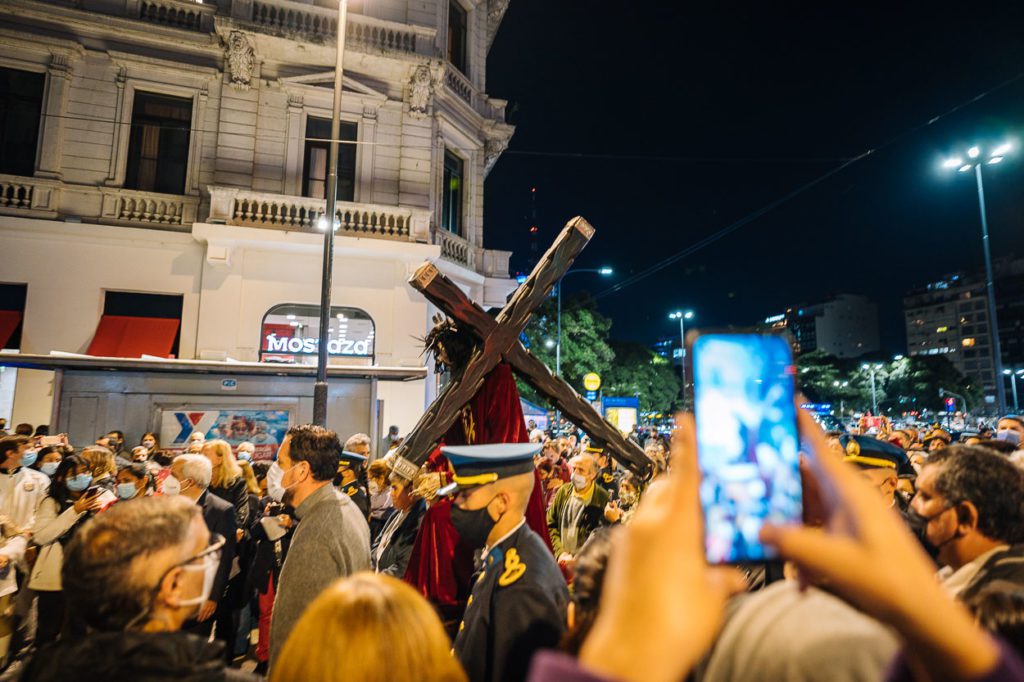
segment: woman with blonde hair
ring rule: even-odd
[[[425,679],[434,682],[466,682],[466,675],[450,652],[451,644],[435,611],[419,593],[401,580],[384,575],[362,572],[335,582],[308,607],[289,636],[271,672],[270,682],[284,682],[294,680],[317,680],[323,682],[418,682]],[[323,646],[322,642],[343,642],[344,650]]]
[[[115,455],[109,448],[101,446],[88,446],[82,450],[81,455],[88,465],[92,476],[92,485],[100,487],[113,494],[116,487],[116,479],[117,469]]]

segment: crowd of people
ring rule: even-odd
[[[144,433],[134,448],[114,429],[83,448],[25,424],[0,439],[0,652],[8,679],[366,680],[549,681],[805,679],[1024,680],[1024,418],[1005,416],[992,432],[959,441],[943,428],[826,432],[802,412],[804,524],[763,529],[761,539],[785,560],[760,566],[716,567],[705,562],[693,421],[681,414],[671,434],[651,430],[635,434],[651,464],[649,477],[622,468],[607,449],[578,432],[550,434],[520,420],[509,443],[441,445],[418,469],[397,456],[398,428],[376,444],[364,433],[343,440],[326,428],[304,424],[289,429],[273,461],[253,460],[254,448],[194,434],[183,453],[163,452],[157,434]]]

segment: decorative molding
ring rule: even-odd
[[[256,66],[256,56],[254,47],[246,34],[240,31],[232,31],[225,42],[225,64],[230,75],[230,85],[240,91],[249,91]]]
[[[406,88],[405,99],[409,106],[409,112],[414,118],[423,119],[431,115],[435,93],[444,76],[444,64],[439,62],[433,62],[426,64],[419,64],[412,69]]]
[[[488,121],[485,127],[484,166],[485,179],[507,147],[514,132],[514,127],[507,124],[492,121]]]
[[[486,43],[488,52],[495,37],[510,3],[510,0],[488,0],[487,5],[487,30]]]

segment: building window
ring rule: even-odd
[[[468,72],[467,55],[468,13],[457,0],[449,0],[447,53],[448,61],[464,74]]]
[[[263,319],[260,347],[260,362],[277,362],[293,364],[316,364],[319,344],[319,305],[289,304],[278,304],[267,312]],[[375,348],[375,326],[371,317],[363,310],[352,307],[332,306],[330,310],[328,336],[328,357],[344,362],[346,358],[374,358]]]
[[[177,324],[160,342],[165,343],[170,340],[168,357],[179,357],[181,322],[183,306],[183,296],[179,294],[164,294],[115,291],[105,291],[103,317],[138,319],[176,320]],[[138,357],[133,354],[114,354],[118,357]],[[124,327],[127,333],[132,334],[132,326]],[[169,334],[174,333],[172,341]]]
[[[331,120],[309,116],[306,123],[306,136],[303,177],[303,196],[321,199],[326,199],[329,150],[331,135]],[[358,127],[355,123],[341,122],[339,139],[344,142],[339,145],[337,199],[341,201],[354,201],[356,166],[356,144]]]
[[[0,349],[20,349],[21,343],[23,321],[27,291],[27,284],[18,284],[0,283]]]
[[[125,184],[124,188],[168,194],[183,194],[185,189],[191,131],[192,99],[137,92],[134,99]]]
[[[442,228],[456,235],[462,235],[462,209],[464,161],[446,148],[444,158],[444,167],[441,202],[442,206],[441,223]]]
[[[5,68],[0,68],[0,172],[13,175],[30,176],[34,173],[45,79],[45,74]]]

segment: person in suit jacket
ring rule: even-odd
[[[371,562],[375,572],[390,575],[397,578],[403,578],[409,563],[415,541],[426,510],[426,501],[415,496],[413,483],[396,473],[390,475],[392,500],[395,511],[376,539],[371,550]]]
[[[211,533],[225,537],[225,542],[221,554],[218,568],[208,600],[201,606],[193,622],[186,624],[185,629],[194,634],[209,636],[218,602],[224,597],[236,551],[236,512],[234,506],[208,491],[212,475],[212,465],[207,457],[197,454],[186,454],[176,457],[172,464],[170,476],[164,481],[163,490],[165,495],[179,494],[192,500],[202,508],[204,520]],[[233,636],[233,632],[217,632],[218,638],[230,646]]]

